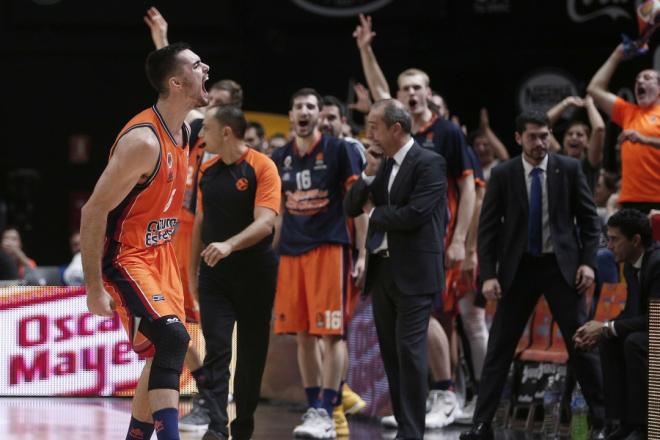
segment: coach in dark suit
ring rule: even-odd
[[[518,341],[540,295],[544,295],[566,342],[571,362],[591,410],[592,421],[599,429],[602,424],[602,389],[597,355],[574,351],[572,340],[575,331],[587,319],[583,293],[593,283],[599,232],[596,208],[579,162],[571,158],[548,153],[550,135],[547,116],[538,112],[525,112],[516,119],[516,142],[522,146],[523,154],[496,167],[492,172],[481,213],[478,236],[478,254],[483,285],[482,291],[487,298],[499,300],[491,329],[472,430],[461,434],[461,440],[488,439],[493,437],[490,423],[495,413]]]
[[[370,217],[366,248],[368,252],[365,291],[373,293],[373,312],[380,345],[380,349],[388,379],[393,410],[398,426],[397,439],[423,439],[427,388],[427,331],[433,298],[441,293],[444,285],[443,260],[443,242],[446,202],[446,164],[441,156],[416,144],[411,137],[411,116],[399,101],[388,99],[374,103],[367,120],[367,134],[374,144],[367,152],[367,165],[361,177],[350,189],[345,200],[345,210],[352,218],[366,212]],[[388,160],[380,160],[383,154]]]
[[[591,321],[579,329],[574,337],[577,348],[591,349],[599,344],[605,383],[606,412],[609,420],[616,420],[620,422],[618,428],[609,436],[607,440],[633,440],[646,438],[648,381],[648,349],[649,299],[660,297],[660,243],[653,242],[650,223],[646,215],[634,209],[623,209],[609,218],[607,227],[608,247],[612,252],[617,262],[623,262],[628,293],[624,310],[614,320],[605,322]]]

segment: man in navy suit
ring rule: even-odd
[[[660,243],[653,242],[650,223],[646,215],[635,209],[623,209],[609,218],[607,228],[608,248],[612,251],[617,262],[623,262],[628,293],[624,310],[614,320],[603,322],[591,321],[578,329],[574,338],[577,347],[587,350],[599,345],[604,379],[607,385],[605,389],[606,407],[608,419],[620,421],[618,428],[609,435],[608,440],[635,440],[646,438],[647,419],[649,299],[660,297]]]
[[[532,111],[520,114],[516,121],[516,142],[522,147],[523,153],[493,169],[481,212],[478,236],[478,251],[484,296],[499,303],[491,329],[472,430],[461,434],[461,440],[493,439],[490,423],[495,413],[518,341],[540,295],[544,295],[564,338],[574,369],[590,408],[592,424],[600,430],[603,422],[602,391],[598,358],[595,354],[576,351],[572,343],[573,334],[586,319],[584,292],[593,284],[599,233],[598,218],[592,196],[579,162],[572,158],[548,153],[550,134],[546,114]]]
[[[391,98],[375,102],[367,118],[367,133],[373,144],[367,151],[367,165],[360,178],[350,189],[343,204],[348,215],[355,217],[364,213],[369,214],[369,226],[366,245],[368,256],[366,273],[365,292],[373,292],[373,313],[382,356],[389,384],[393,410],[398,426],[397,439],[422,439],[425,425],[425,404],[427,393],[427,331],[433,299],[439,295],[444,285],[443,256],[447,183],[445,162],[442,156],[419,146],[411,137],[411,115],[401,103]]]

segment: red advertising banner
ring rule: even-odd
[[[132,349],[117,314],[110,318],[95,316],[87,311],[84,287],[28,287],[0,287],[0,396],[95,396],[132,395],[144,363]],[[182,395],[194,391],[194,382],[187,371],[182,376]],[[200,329],[196,326],[188,329],[196,344],[201,344]]]

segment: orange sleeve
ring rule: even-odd
[[[279,215],[281,206],[281,180],[276,165],[269,157],[254,151],[249,159],[252,166],[254,166],[257,184],[255,199],[255,206],[269,208]]]
[[[344,184],[344,187],[347,192],[353,184],[354,183],[359,179],[359,175],[353,175],[349,177]]]
[[[631,114],[635,111],[637,107],[633,104],[624,100],[623,98],[617,97],[613,105],[611,118],[613,122],[614,122],[622,128],[628,119],[629,120]]]

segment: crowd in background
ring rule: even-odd
[[[398,91],[392,94],[370,46],[374,36],[370,19],[363,17],[354,35],[362,61],[368,88],[358,83],[355,87],[356,102],[346,103],[333,96],[316,97],[312,91],[303,96],[314,96],[317,114],[310,119],[324,135],[340,139],[354,151],[364,167],[366,154],[372,147],[373,139],[353,122],[352,113],[368,114],[374,102],[393,97],[402,102],[412,116],[412,135],[423,133],[429,143],[419,142],[424,147],[446,151],[447,171],[450,180],[448,230],[445,244],[448,284],[442,303],[434,312],[429,327],[429,361],[432,383],[426,422],[427,428],[439,428],[455,423],[471,423],[476,399],[460,402],[455,393],[454,374],[458,362],[457,315],[462,318],[463,329],[469,341],[472,375],[477,389],[486,356],[488,334],[484,314],[486,299],[481,292],[477,243],[480,210],[494,169],[507,161],[516,160],[519,147],[513,143],[513,134],[495,133],[490,123],[496,109],[474,108],[480,115],[478,127],[467,127],[460,122],[460,115],[451,114],[447,102],[432,87],[442,90],[420,69],[407,69],[398,78]],[[660,74],[654,70],[643,70],[634,81],[637,104],[627,103],[608,92],[607,87],[616,67],[624,58],[619,47],[596,74],[583,96],[567,96],[544,113],[550,129],[549,152],[577,160],[597,211],[602,232],[595,273],[597,286],[604,280],[618,281],[617,263],[621,262],[612,251],[606,231],[609,219],[623,207],[637,209],[650,216],[660,213],[660,140],[655,113],[660,107]],[[1,276],[5,279],[29,279],[30,272],[38,266],[21,244],[20,225],[4,227],[0,251]],[[267,133],[259,122],[249,120],[242,140],[251,148],[269,156],[275,156],[295,139],[298,120],[292,107],[290,133]],[[75,231],[70,238],[72,261],[61,269],[61,282],[70,286],[83,284],[79,234]],[[243,91],[239,84],[230,80],[222,80],[210,87],[211,105],[241,103]],[[162,21],[151,21],[150,26],[156,47],[167,46],[167,24]],[[617,157],[615,169],[605,169],[604,158],[608,154]],[[622,128],[617,138],[606,135],[611,122]],[[390,417],[383,420],[384,426],[397,427],[397,419]],[[189,119],[200,121],[204,110]],[[439,127],[437,132],[428,131],[430,126]],[[202,145],[205,134],[198,131]],[[308,418],[303,423],[318,423]]]

